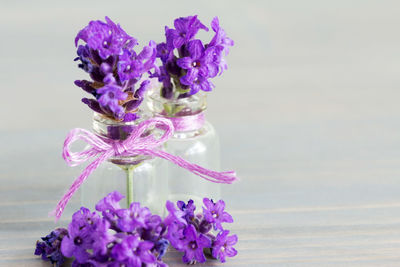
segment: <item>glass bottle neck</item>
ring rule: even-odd
[[[149,117],[148,114],[141,112],[140,119],[134,121],[128,122],[121,122],[110,119],[98,113],[94,113],[92,129],[95,134],[102,138],[110,140],[114,140],[116,142],[126,140],[130,136],[132,132],[138,124]],[[109,161],[118,165],[135,165],[139,164],[145,160],[146,160],[152,157],[141,155],[136,154],[134,155],[114,156],[109,159]]]
[[[196,131],[204,127],[205,121],[205,110],[207,105],[206,100],[206,95],[201,92],[197,94],[187,97],[179,99],[167,99],[162,97],[160,93],[155,90],[148,93],[148,99],[147,104],[150,110],[154,116],[158,116],[165,117],[171,120],[175,128],[175,132],[189,132]]]

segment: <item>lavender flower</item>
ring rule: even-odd
[[[169,214],[164,220],[159,216],[150,212],[148,208],[142,207],[136,202],[132,203],[128,209],[122,209],[118,202],[125,197],[115,190],[99,201],[96,206],[96,210],[103,216],[84,207],[73,214],[72,220],[67,229],[60,228],[53,231],[47,236],[42,238],[43,242],[37,241],[35,255],[40,255],[43,260],[50,261],[58,267],[68,258],[75,257],[72,266],[78,267],[107,266],[111,267],[124,266],[149,266],[168,267],[162,260],[170,243],[178,251],[183,252],[182,262],[188,263],[205,262],[205,251],[222,262],[226,262],[226,257],[233,257],[238,253],[233,246],[237,243],[237,235],[229,235],[229,230],[223,230],[220,224],[228,220],[210,220],[209,216],[215,219],[219,217],[209,214],[229,214],[223,210],[225,206],[223,201],[213,202],[206,198],[202,201],[208,207],[203,207],[203,213],[197,213],[193,200],[186,202],[178,201],[176,205],[167,200],[166,206]],[[220,231],[212,231],[213,226]]]
[[[183,246],[182,241],[184,238],[184,229],[187,227],[183,224],[180,224],[176,222],[175,222],[168,224],[168,231],[166,235],[166,237],[174,248],[178,250],[182,250]]]
[[[81,101],[94,111],[103,115],[111,119],[128,122],[140,117],[136,114],[139,106],[143,101],[144,92],[148,87],[149,80],[144,79],[144,75],[154,68],[154,64],[156,59],[156,44],[152,41],[138,53],[133,49],[138,43],[136,39],[128,35],[120,26],[106,17],[106,22],[98,21],[91,21],[85,28],[80,31],[75,39],[75,44],[78,48],[76,61],[80,61],[78,67],[89,73],[92,81],[82,80],[75,81],[76,85],[92,95],[94,99],[83,98]],[[140,80],[141,82],[139,88],[135,87]],[[78,46],[80,40],[86,43]]]
[[[123,54],[119,57],[118,68],[118,74],[122,82],[133,79],[140,79],[143,73],[147,73],[151,68],[152,70],[155,59],[156,53],[156,45],[154,41],[150,41],[148,46],[145,46],[141,52],[137,56],[134,50],[124,50]]]
[[[166,40],[156,45],[157,56],[161,61],[162,64],[156,68],[151,77],[157,77],[162,84],[161,96],[168,99],[175,98],[183,98],[188,97],[200,91],[210,91],[215,87],[210,80],[227,69],[227,64],[223,57],[223,54],[227,55],[229,51],[229,46],[233,46],[234,42],[226,35],[225,31],[221,28],[217,16],[212,20],[211,27],[215,33],[212,39],[209,43],[205,44],[200,40],[195,38],[198,31],[202,29],[208,32],[208,28],[198,20],[197,16],[189,16],[175,19],[174,24],[174,28],[165,27],[165,32]]]
[[[237,252],[233,247],[237,241],[237,236],[233,235],[228,237],[229,231],[223,230],[222,223],[227,222],[233,222],[232,216],[224,210],[225,206],[224,202],[221,200],[216,203],[205,197],[203,201],[206,207],[203,207],[203,213],[195,213],[196,208],[192,199],[186,203],[182,201],[177,201],[178,210],[172,202],[167,201],[166,206],[169,213],[167,217],[164,221],[168,229],[166,237],[174,248],[184,253],[182,260],[187,263],[201,262],[205,262],[204,249],[210,251],[214,258],[218,259],[223,263],[226,256],[231,257],[235,256]],[[211,230],[213,228],[220,231],[215,234]]]
[[[110,111],[114,114],[115,118],[119,119],[123,117],[124,116],[124,112],[123,108],[119,105],[119,101],[121,100],[125,100],[127,98],[127,94],[122,91],[122,88],[115,84],[108,84],[103,87],[97,90],[97,93],[100,95],[98,99],[100,106],[105,112]]]
[[[214,48],[212,46],[206,50],[200,40],[193,40],[188,43],[187,48],[188,52],[190,53],[190,57],[184,57],[177,60],[178,66],[182,68],[187,70],[187,74],[181,77],[180,80],[181,84],[190,85],[196,80],[200,77],[215,77],[218,72],[218,66],[213,60],[213,52]]]
[[[138,267],[142,266],[142,263],[156,263],[156,257],[149,250],[155,245],[151,242],[147,241],[141,241],[137,235],[128,235],[123,237],[121,242],[114,245],[111,252],[111,256],[121,264],[125,264],[127,266],[138,266]]]
[[[102,212],[104,217],[104,214],[108,214],[115,215],[116,211],[120,209],[119,201],[123,199],[124,197],[122,194],[117,191],[116,191],[109,193],[106,197],[100,200],[96,205],[96,210]]]
[[[54,265],[58,267],[64,263],[65,259],[60,250],[61,242],[62,240],[68,233],[67,229],[61,228],[57,228],[45,237],[41,238],[43,242],[37,241],[35,250],[34,254],[41,256],[43,260],[49,261]]]
[[[236,244],[238,240],[237,235],[233,235],[229,236],[229,231],[227,230],[223,230],[217,235],[216,239],[213,243],[212,254],[214,258],[218,259],[222,262],[226,262],[225,258],[226,256],[231,257],[233,257],[237,255],[236,249],[232,246]]]
[[[183,219],[184,217],[186,221],[191,221],[194,217],[194,212],[196,208],[196,207],[193,200],[189,200],[187,204],[186,203],[182,201],[178,201],[177,204],[178,208],[182,211],[184,212]]]
[[[118,226],[121,230],[126,232],[130,232],[139,227],[147,228],[146,221],[151,215],[151,213],[149,209],[145,207],[140,207],[140,203],[136,202],[132,202],[129,208],[130,209],[122,209],[117,211],[117,215],[119,218],[118,222]]]
[[[185,253],[183,257],[183,262],[188,263],[192,262],[194,260],[198,262],[202,263],[206,261],[203,251],[203,249],[211,246],[211,242],[209,238],[202,234],[198,234],[194,226],[193,225],[189,225],[184,231],[184,233],[185,239],[182,240],[183,246],[182,246]]]
[[[61,246],[61,250],[64,256],[69,257],[75,257],[78,263],[86,263],[90,256],[88,250],[92,248],[93,241],[93,233],[100,222],[100,217],[96,213],[92,213],[86,208],[83,207],[73,215],[72,221],[69,225],[68,230],[68,236],[64,237]]]
[[[165,32],[167,40],[167,44],[168,48],[179,48],[193,38],[197,33],[201,29],[208,31],[208,28],[199,21],[196,16],[192,16],[184,17],[179,18],[174,21],[174,25],[175,29],[170,29],[166,28]]]
[[[209,45],[212,46],[222,46],[223,50],[225,51],[226,55],[229,53],[229,46],[233,46],[234,45],[234,41],[228,37],[227,37],[225,32],[220,26],[218,17],[216,17],[212,20],[211,25],[211,26],[214,32],[216,33],[211,41]]]
[[[131,48],[137,44],[137,40],[124,32],[121,27],[113,22],[107,17],[105,17],[106,23],[99,21],[91,21],[88,26],[87,26],[79,32],[75,39],[75,45],[77,45],[80,39],[87,43],[88,47],[93,50],[97,50],[99,54],[102,59],[106,59],[112,55],[118,55],[122,54],[124,48]]]
[[[203,211],[205,219],[210,223],[214,223],[214,228],[215,230],[220,229],[218,230],[223,230],[222,223],[224,222],[230,223],[234,222],[232,216],[228,213],[224,211],[225,207],[225,203],[223,200],[219,200],[216,204],[211,200],[207,198],[204,198],[203,201],[205,207],[203,207]]]
[[[174,204],[170,201],[168,200],[166,204],[166,207],[169,213],[164,222],[168,225],[172,223],[178,223],[186,225],[187,223],[187,222],[184,218],[186,214],[180,209],[176,209]]]

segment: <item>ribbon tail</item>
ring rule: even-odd
[[[207,169],[200,166],[196,164],[191,163],[178,156],[175,156],[164,151],[158,150],[150,150],[144,149],[140,150],[145,154],[162,158],[171,162],[177,165],[206,180],[216,183],[230,184],[234,182],[239,180],[234,171],[219,172]]]
[[[58,203],[56,207],[53,211],[48,214],[51,216],[55,216],[55,221],[57,222],[61,216],[68,202],[81,185],[92,172],[103,162],[110,156],[110,155],[111,154],[106,152],[101,155],[98,158],[88,165],[78,178],[73,182],[69,189]]]

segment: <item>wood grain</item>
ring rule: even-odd
[[[50,266],[32,254],[36,240],[58,226],[65,226],[74,210],[79,207],[79,193],[72,200],[59,224],[46,216],[83,167],[68,168],[61,158],[61,147],[67,131],[74,127],[90,128],[91,118],[89,112],[79,101],[85,94],[72,85],[73,80],[85,77],[72,60],[76,52],[72,42],[77,31],[89,20],[109,15],[143,43],[149,39],[161,40],[162,25],[171,25],[174,17],[196,13],[206,22],[217,14],[222,24],[235,43],[228,58],[229,70],[215,81],[216,88],[209,97],[208,118],[215,126],[221,138],[223,169],[236,169],[241,179],[241,183],[223,187],[223,196],[235,220],[229,229],[239,237],[237,258],[227,260],[226,266],[400,266],[400,108],[399,101],[400,37],[397,33],[400,22],[398,1],[211,1],[199,1],[195,4],[178,1],[123,1],[117,6],[109,1],[98,1],[94,4],[78,1],[57,2],[45,0],[32,2],[5,1],[1,6],[0,15],[2,43],[0,73],[2,93],[0,111],[3,116],[0,128],[0,266]],[[172,266],[183,266],[180,253],[170,250],[165,259]],[[214,260],[203,266],[220,266]]]

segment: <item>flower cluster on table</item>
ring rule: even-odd
[[[229,230],[224,230],[222,223],[232,223],[233,219],[230,214],[225,211],[225,204],[222,199],[215,203],[207,197],[203,199],[204,206],[202,212],[196,213],[196,208],[191,199],[187,203],[180,201],[175,204],[167,200],[166,207],[169,213],[164,220],[159,216],[151,213],[147,207],[141,207],[140,203],[134,202],[126,209],[122,209],[118,203],[125,197],[115,190],[97,203],[96,207],[97,213],[83,207],[72,215],[72,220],[67,229],[61,228],[56,229],[36,243],[35,255],[40,255],[42,259],[48,261],[57,266],[61,266],[67,258],[75,258],[71,266],[105,266],[109,267],[120,266],[156,266],[163,267],[168,265],[162,259],[170,243],[177,250],[185,253],[181,261],[192,264],[198,262],[202,263],[206,261],[205,252],[209,252],[213,258],[225,262],[227,257],[234,257],[238,252],[232,247],[238,242],[237,235],[229,235]]]

